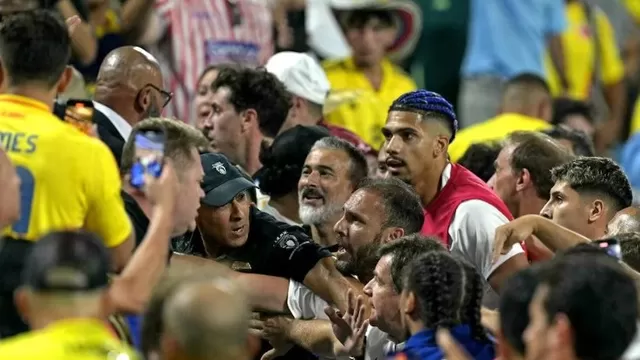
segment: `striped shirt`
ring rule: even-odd
[[[188,123],[195,123],[195,114],[192,104],[197,88],[197,81],[200,74],[208,65],[230,63],[237,63],[250,66],[259,66],[264,64],[273,53],[272,20],[270,2],[263,0],[156,0],[156,9],[166,29],[166,35],[155,48],[150,50],[159,60],[169,88],[174,94],[173,101],[167,106],[165,115],[176,117]]]

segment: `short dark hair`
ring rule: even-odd
[[[527,169],[529,172],[538,197],[545,199],[549,198],[550,191],[554,184],[551,174],[551,169],[564,164],[574,158],[571,154],[549,137],[540,133],[519,131],[511,134],[506,138],[506,143],[515,146],[510,159],[511,168],[515,171],[520,171]]]
[[[264,136],[273,138],[277,135],[286,119],[292,104],[291,96],[276,76],[263,69],[254,69],[246,67],[227,67],[220,68],[216,79],[211,86],[214,92],[223,87],[230,89],[229,101],[237,112],[252,109],[256,111],[260,130]]]
[[[415,259],[422,254],[427,252],[436,251],[446,252],[447,250],[439,239],[418,234],[411,234],[386,244],[379,249],[379,257],[389,255],[393,257],[390,271],[395,290],[399,293],[403,287],[403,273],[406,267]]]
[[[553,115],[551,123],[554,125],[560,125],[564,124],[569,116],[576,115],[583,116],[589,123],[593,124],[594,122],[593,109],[588,102],[567,98],[556,98],[553,102]]]
[[[32,10],[4,17],[0,26],[0,54],[4,66],[7,72],[7,78],[11,85],[19,85],[34,82],[41,82],[51,88],[57,83],[64,72],[71,56],[71,42],[65,23],[56,12],[45,10]]]
[[[494,163],[498,156],[502,148],[500,144],[496,142],[483,142],[479,143],[475,143],[469,146],[462,157],[458,160],[458,164],[464,167],[473,173],[485,182],[489,181],[495,172]]]
[[[552,179],[555,182],[564,181],[574,190],[579,193],[589,193],[604,196],[610,200],[610,204],[613,208],[612,216],[617,212],[631,205],[633,198],[632,190],[629,181],[619,165],[610,159],[602,157],[579,157],[569,162],[551,169]]]
[[[135,160],[135,134],[146,131],[164,131],[166,138],[164,152],[165,156],[173,161],[175,166],[181,170],[190,161],[194,161],[191,151],[194,149],[200,150],[209,146],[208,141],[202,132],[193,127],[178,120],[167,118],[149,118],[140,122],[133,127],[131,134],[124,146],[121,161],[121,171],[126,174],[131,168]],[[177,174],[182,174],[179,170]]]
[[[515,85],[522,85],[530,87],[537,87],[543,90],[548,93],[550,93],[549,87],[545,79],[539,75],[532,73],[520,73],[510,78],[507,82],[505,88]]]
[[[637,329],[638,307],[638,296],[636,287],[634,282],[615,259],[605,254],[591,253],[578,253],[556,257],[543,276],[542,284],[547,285],[549,290],[544,305],[548,323],[552,323],[558,314],[566,315],[572,326],[574,351],[579,359],[619,359],[633,339]]]
[[[541,132],[557,140],[565,140],[571,142],[573,151],[576,156],[594,156],[595,152],[594,145],[592,141],[584,132],[562,126],[556,126]]]
[[[640,233],[636,232],[632,232],[628,233],[622,233],[607,239],[615,239],[619,242],[621,249],[622,259],[625,263],[636,271],[640,271]]]
[[[354,28],[359,29],[365,26],[373,19],[377,19],[385,26],[390,27],[394,25],[393,15],[391,11],[383,9],[358,9],[356,10],[347,10],[340,13],[338,17],[341,21],[342,26],[346,29],[352,29]]]
[[[523,339],[523,334],[529,323],[529,305],[541,280],[541,274],[548,263],[539,263],[519,271],[506,280],[501,290],[499,307],[500,319],[500,326],[506,340],[511,347],[521,355],[525,355],[525,345]]]
[[[423,209],[420,198],[412,187],[404,182],[394,177],[383,179],[364,178],[357,186],[355,190],[360,190],[373,192],[381,198],[383,204],[386,220],[382,227],[398,227],[404,229],[406,235],[416,233],[418,233],[422,228],[424,221]]]
[[[310,152],[320,149],[325,149],[343,151],[350,158],[350,180],[354,187],[363,179],[367,177],[368,173],[368,163],[363,153],[350,143],[348,141],[332,136],[328,137],[325,137],[315,142]]]

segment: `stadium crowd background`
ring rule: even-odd
[[[640,2],[635,0],[59,0],[0,0],[0,228],[0,359],[319,359],[640,359],[638,282],[640,262],[640,160]],[[165,136],[163,174],[144,177],[144,186],[136,188],[130,178],[137,163],[136,136],[151,131]],[[92,126],[78,131],[64,113],[78,101],[93,109]]]

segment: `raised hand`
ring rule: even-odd
[[[331,307],[326,307],[325,312],[332,323],[333,332],[336,337],[343,345],[346,352],[353,356],[361,356],[363,351],[364,337],[370,321],[366,318],[365,298],[361,295],[356,297],[350,288],[347,293],[348,301],[348,306],[346,314],[343,314],[338,310]]]
[[[496,228],[493,247],[493,261],[496,262],[500,256],[507,253],[511,250],[512,246],[525,240],[535,232],[536,223],[540,216],[536,215],[525,215],[510,222]]]

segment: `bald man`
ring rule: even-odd
[[[217,278],[212,281],[204,282],[187,283],[167,299],[163,312],[164,330],[161,336],[161,358],[168,360],[224,360],[228,359],[247,360],[251,358],[249,351],[248,340],[249,322],[251,314],[248,300],[236,283],[226,278]]]
[[[0,199],[3,199],[0,202],[0,231],[13,223],[19,219],[20,211],[20,180],[13,165],[5,152],[0,148]]]
[[[149,117],[156,117],[160,115],[163,109],[171,99],[172,95],[163,89],[163,77],[157,60],[150,54],[142,48],[130,46],[124,46],[111,51],[104,60],[97,76],[94,103],[96,111],[94,118],[97,124],[100,139],[108,145],[119,164],[123,147],[131,132],[132,127],[139,122]]]
[[[538,131],[551,128],[552,104],[552,99],[549,88],[545,80],[537,75],[526,73],[516,76],[508,81],[503,93],[499,114],[494,117],[483,122],[463,129],[456,136],[455,141],[449,145],[449,154],[452,162],[457,162],[472,144],[503,140],[508,135],[516,131]]]
[[[609,222],[607,226],[607,236],[609,237],[614,236],[625,233],[631,233],[640,232],[640,208],[635,206],[631,206],[623,209],[618,212]]]

